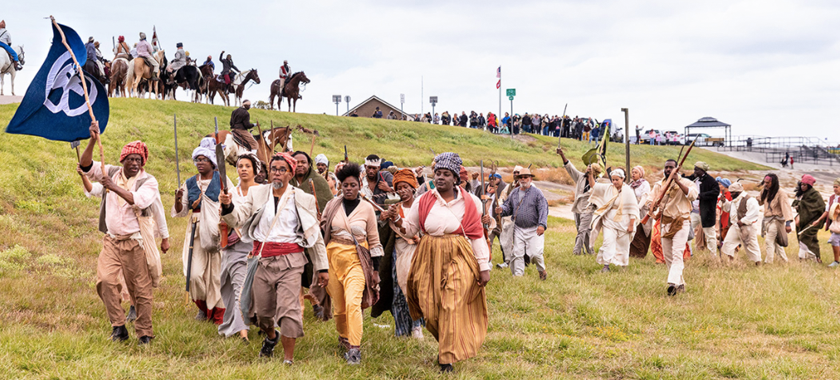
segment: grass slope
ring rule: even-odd
[[[840,349],[840,320],[838,314],[837,272],[812,264],[794,263],[757,268],[741,264],[725,267],[709,262],[701,254],[690,261],[686,273],[689,292],[676,298],[664,297],[665,269],[650,258],[632,261],[628,271],[600,275],[592,257],[573,257],[574,225],[568,221],[551,218],[545,249],[550,279],[540,283],[533,267],[527,270],[526,277],[513,279],[507,271],[494,270],[488,290],[490,323],[488,339],[478,357],[456,366],[457,377],[491,379],[526,378],[837,378]],[[165,280],[156,292],[154,321],[157,338],[149,348],[138,348],[132,331],[131,344],[113,344],[105,340],[111,329],[95,290],[95,266],[102,236],[95,229],[98,201],[84,198],[74,169],[75,156],[64,143],[0,134],[0,223],[0,259],[0,372],[3,378],[341,378],[361,379],[438,377],[434,364],[437,345],[428,333],[425,341],[393,338],[393,329],[374,326],[394,324],[388,314],[374,321],[366,317],[362,366],[349,368],[341,362],[333,323],[317,323],[307,309],[305,322],[306,336],[299,341],[295,367],[284,368],[279,360],[258,360],[259,337],[252,331],[250,345],[217,337],[215,326],[194,321],[195,307],[184,302],[180,247],[187,227],[184,219],[169,219],[173,250],[163,258]],[[394,122],[256,111],[253,118],[317,128],[323,136],[317,143],[333,160],[340,159],[341,146],[347,143],[353,161],[375,151],[402,165],[427,164],[429,147],[462,152],[470,164],[490,155],[505,165],[529,160],[539,166],[557,166],[560,160],[551,152],[556,140],[539,138],[530,145],[469,130],[409,123],[393,128]],[[213,115],[225,126],[230,109],[181,103],[115,99],[112,110],[113,123],[104,136],[107,161],[114,162],[123,143],[139,138],[150,143],[152,154],[147,169],[159,178],[165,206],[171,206],[175,189],[174,150],[171,144],[171,113],[178,112],[180,157],[187,157],[201,136],[212,130]],[[677,153],[673,148],[635,147],[651,165]],[[712,165],[744,165],[709,152]],[[0,125],[9,122],[14,106],[0,106]],[[571,151],[583,153],[585,145],[564,141]],[[184,178],[195,172],[190,163],[183,163]],[[795,260],[795,247],[788,248],[788,256]],[[823,244],[824,257],[830,256],[829,246]],[[309,145],[297,139],[298,148]]]

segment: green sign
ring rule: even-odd
[[[509,100],[512,100],[510,101],[514,100],[514,96],[509,96]]]
[[[506,95],[509,97],[513,97],[516,96],[516,90],[514,89],[507,89],[506,91]]]

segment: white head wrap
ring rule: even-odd
[[[617,176],[623,179],[626,178],[626,175],[623,169],[617,168],[618,169],[614,169],[610,174],[610,176]]]
[[[376,160],[365,160],[365,166],[374,166],[378,167],[382,165],[381,164],[382,160],[380,159]]]
[[[215,139],[212,137],[206,137],[201,140],[199,147],[195,148],[192,154],[193,161],[199,156],[203,156],[209,159],[213,163],[214,167],[217,167],[217,159],[215,153]]]
[[[319,164],[324,164],[328,166],[329,166],[329,161],[327,157],[323,154],[320,154],[315,157],[314,161],[316,165]]]

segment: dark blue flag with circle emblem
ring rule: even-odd
[[[70,142],[90,137],[89,128],[92,120],[85,100],[85,95],[79,74],[80,68],[76,68],[70,53],[63,43],[58,29],[53,23],[53,40],[47,58],[30,84],[20,105],[6,129],[6,133],[31,135],[53,140]],[[90,75],[84,75],[88,90],[91,107],[100,127],[100,132],[104,132],[109,118],[109,106],[106,89]],[[59,24],[67,41],[80,66],[84,66],[87,56],[84,43],[77,33],[72,28]]]

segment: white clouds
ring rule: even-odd
[[[247,90],[249,99],[267,99],[270,82],[283,59],[288,59],[294,70],[305,70],[312,81],[299,104],[301,112],[333,113],[332,94],[351,95],[354,103],[375,94],[397,105],[400,93],[406,93],[406,111],[420,112],[420,77],[424,76],[424,99],[433,94],[441,97],[436,111],[498,111],[495,68],[502,65],[503,88],[518,88],[513,111],[559,114],[568,101],[570,114],[619,119],[621,106],[631,108],[631,124],[677,129],[707,115],[733,124],[733,134],[795,135],[806,134],[840,141],[840,135],[818,127],[833,119],[833,106],[838,98],[837,68],[840,58],[834,25],[840,14],[840,6],[834,2],[756,1],[710,1],[696,3],[665,1],[427,1],[320,1],[300,2],[254,1],[245,3],[207,2],[188,4],[137,4],[132,7],[164,10],[160,12],[131,11],[94,2],[78,13],[78,3],[53,2],[36,7],[13,4],[4,14],[16,43],[26,43],[28,64],[20,83],[27,83],[46,54],[51,31],[40,10],[49,8],[60,21],[75,28],[82,36],[95,35],[108,49],[110,36],[122,34],[133,43],[139,30],[148,32],[155,23],[166,47],[182,41],[193,57],[201,58],[228,50],[240,68],[258,68],[264,83]],[[506,96],[502,103],[503,112],[510,108]]]

